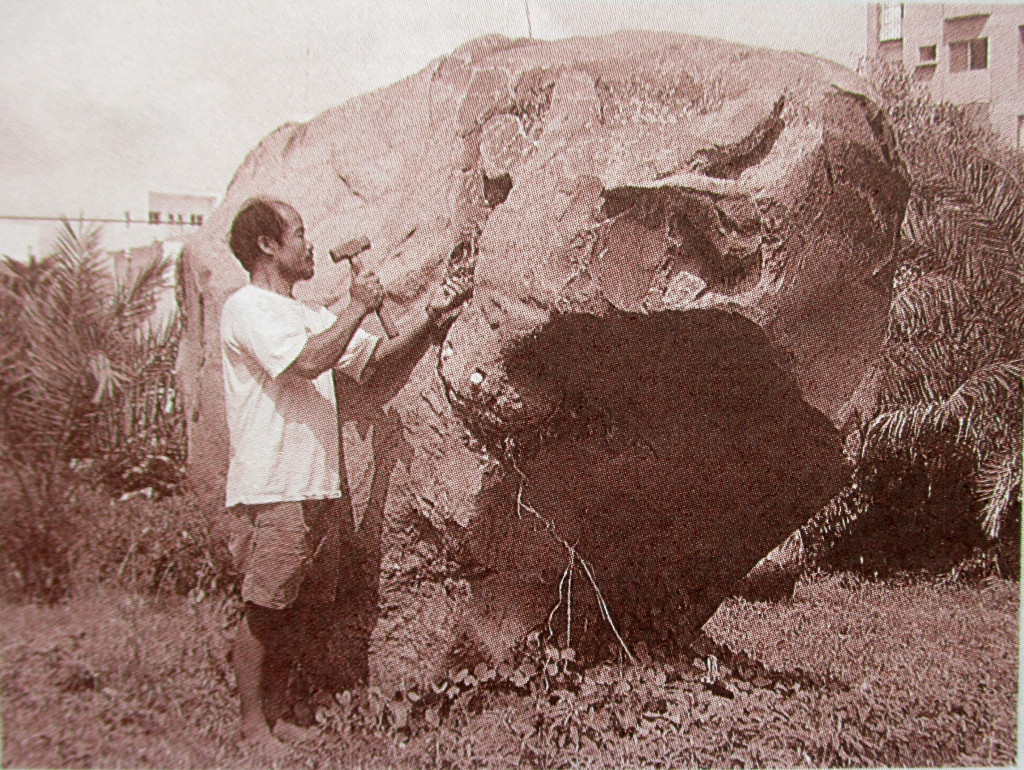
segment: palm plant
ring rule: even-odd
[[[908,168],[913,189],[902,231],[902,245],[882,362],[883,372],[880,410],[865,427],[857,474],[866,509],[852,515],[870,519],[884,488],[914,475],[911,468],[924,469],[923,495],[930,496],[935,486],[957,468],[968,477],[981,534],[993,541],[1001,536],[1009,523],[1019,526],[1021,497],[1022,411],[1022,377],[1024,373],[1024,194],[1020,158],[1004,150],[984,129],[976,128],[955,106],[933,104],[900,73],[885,69],[875,73]]]
[[[0,265],[0,465],[17,492],[12,516],[4,518],[2,537],[7,555],[23,553],[22,577],[48,563],[38,580],[53,584],[63,568],[59,563],[68,544],[64,531],[74,523],[66,520],[67,505],[80,483],[95,482],[97,475],[110,476],[111,463],[122,462],[141,439],[147,450],[180,451],[180,416],[175,411],[170,381],[178,321],[154,329],[150,320],[162,290],[167,287],[168,259],[155,259],[130,280],[119,284],[108,268],[98,228],[76,230],[65,221],[53,255],[26,268],[8,259]]]
[[[98,414],[93,430],[94,445],[102,462],[103,479],[109,488],[122,492],[149,487],[159,494],[175,491],[184,474],[184,426],[174,384],[174,366],[181,327],[179,315],[175,314],[159,326],[145,325],[138,335],[137,342],[127,350],[127,366],[133,377],[121,382],[108,401],[109,406]]]

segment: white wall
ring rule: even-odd
[[[0,221],[0,255],[7,256],[22,261],[27,261],[30,254],[38,257],[42,256],[40,246],[40,228],[38,223],[11,221]]]

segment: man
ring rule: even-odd
[[[226,504],[237,515],[238,533],[230,546],[243,574],[244,615],[232,651],[241,705],[241,740],[275,748],[280,747],[272,733],[291,666],[294,630],[309,608],[334,602],[338,579],[340,490],[337,408],[332,369],[361,382],[370,363],[407,352],[438,319],[451,313],[467,292],[438,290],[425,308],[406,314],[396,339],[385,341],[359,328],[364,317],[381,306],[383,288],[373,273],[355,274],[348,304],[341,308],[313,308],[292,298],[294,284],[314,277],[313,249],[306,241],[302,218],[292,206],[276,201],[254,199],[244,205],[234,220],[229,239],[231,249],[250,275],[250,283],[230,296],[222,310],[222,352],[230,446]]]

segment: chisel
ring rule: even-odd
[[[362,270],[362,264],[358,255],[372,247],[368,237],[361,236],[345,242],[329,250],[330,257],[335,264],[348,260],[354,276],[359,275]],[[383,306],[376,311],[377,318],[389,339],[394,339],[399,333],[394,323],[388,315],[382,312]]]

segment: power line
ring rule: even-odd
[[[0,220],[19,221],[37,221],[68,222],[83,221],[93,223],[111,223],[140,224],[158,226],[200,226],[200,222],[184,221],[166,221],[154,222],[147,219],[114,218],[83,216],[72,217],[56,216],[38,216],[8,215],[0,214]]]

